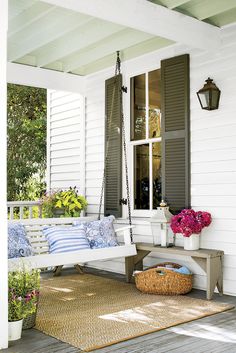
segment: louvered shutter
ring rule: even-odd
[[[186,54],[161,61],[161,68],[162,96],[162,102],[161,106],[162,112],[162,197],[166,200],[172,211],[176,212],[184,208],[190,207],[190,149],[189,145],[190,137],[190,131],[189,127],[190,123],[189,94],[189,55]]]
[[[116,217],[122,217],[122,208],[120,204],[120,201],[122,193],[122,145],[121,122],[121,108],[120,99],[122,83],[122,75],[118,75],[105,81],[105,113],[106,117],[105,128],[105,158],[107,154],[105,181],[104,198],[104,215],[113,215]]]

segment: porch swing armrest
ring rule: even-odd
[[[130,229],[132,229],[136,227],[132,225],[128,225],[120,228],[115,229],[115,233],[123,233],[124,243],[127,245],[131,244],[130,231]]]

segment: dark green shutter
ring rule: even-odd
[[[106,118],[105,125],[105,158],[107,154],[107,157],[104,196],[104,215],[113,215],[116,217],[122,217],[122,208],[120,204],[120,201],[122,193],[122,151],[121,116],[121,101],[120,99],[122,83],[122,75],[118,75],[105,81],[105,114]]]
[[[162,195],[172,211],[178,211],[184,208],[190,207],[190,149],[189,145],[190,137],[190,131],[189,127],[190,123],[189,94],[189,55],[186,54],[161,61],[162,100],[161,108],[162,114]]]

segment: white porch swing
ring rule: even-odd
[[[119,245],[111,247],[94,249],[85,249],[77,251],[73,251],[64,253],[49,253],[49,245],[47,240],[42,231],[44,226],[71,226],[75,220],[81,222],[87,222],[94,221],[94,217],[81,217],[77,219],[73,218],[45,218],[21,220],[20,222],[25,226],[26,231],[26,235],[32,247],[34,252],[33,256],[24,257],[9,259],[9,271],[13,271],[19,267],[25,266],[34,269],[39,268],[57,267],[56,272],[60,272],[60,270],[64,265],[77,264],[83,264],[91,261],[106,260],[115,258],[132,256],[137,254],[135,245],[133,241],[131,218],[130,203],[128,177],[127,154],[126,148],[124,118],[122,100],[122,93],[121,96],[121,119],[123,143],[125,162],[126,179],[127,199],[129,219],[129,225],[115,230],[118,237]],[[99,208],[98,220],[100,220],[103,198],[104,189],[106,178],[106,168],[108,156],[108,152],[109,138],[107,139],[106,152],[104,167],[104,171]],[[117,52],[117,57],[115,73],[115,79],[121,73],[120,68],[121,64],[119,56],[119,52]],[[107,120],[108,127],[110,123],[113,109],[111,107],[111,113]],[[112,103],[113,107],[115,92],[115,86],[114,84]],[[121,238],[124,242],[119,242]],[[18,222],[17,220],[12,222]]]

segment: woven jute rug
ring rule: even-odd
[[[232,306],[183,296],[163,296],[143,294],[136,289],[135,285],[121,282],[88,274],[80,275],[74,274],[48,279],[42,281],[41,293],[37,316],[36,328],[41,331],[60,340],[68,343],[85,351],[89,351],[100,348],[176,325],[224,311],[232,308]]]

